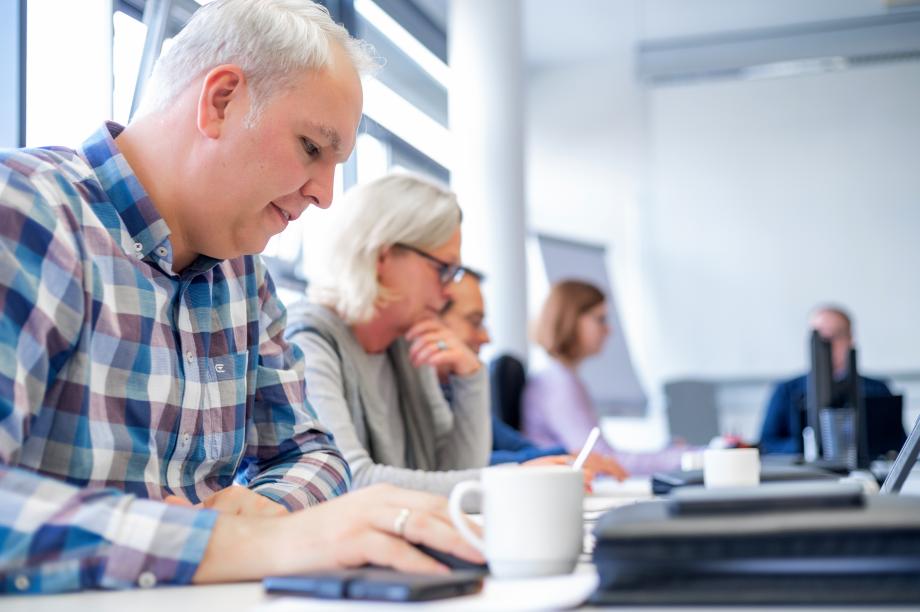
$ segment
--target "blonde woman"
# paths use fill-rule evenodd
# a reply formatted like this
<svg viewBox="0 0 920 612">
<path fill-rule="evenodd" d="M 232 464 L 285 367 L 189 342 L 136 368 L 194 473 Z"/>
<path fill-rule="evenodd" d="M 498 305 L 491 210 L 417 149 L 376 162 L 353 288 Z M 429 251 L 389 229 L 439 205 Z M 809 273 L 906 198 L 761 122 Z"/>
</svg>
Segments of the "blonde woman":
<svg viewBox="0 0 920 612">
<path fill-rule="evenodd" d="M 460 277 L 461 212 L 453 192 L 415 175 L 392 174 L 353 189 L 334 207 L 329 249 L 320 267 L 324 274 L 314 280 L 309 299 L 291 308 L 287 338 L 305 352 L 307 397 L 324 425 L 330 428 L 351 469 L 355 488 L 382 482 L 446 495 L 458 481 L 478 477 L 478 469 L 488 465 L 491 446 L 491 429 L 486 371 L 476 355 L 436 317 L 447 301 L 447 287 Z M 449 371 L 452 405 L 445 400 L 434 369 L 439 365 Z"/>
</svg>

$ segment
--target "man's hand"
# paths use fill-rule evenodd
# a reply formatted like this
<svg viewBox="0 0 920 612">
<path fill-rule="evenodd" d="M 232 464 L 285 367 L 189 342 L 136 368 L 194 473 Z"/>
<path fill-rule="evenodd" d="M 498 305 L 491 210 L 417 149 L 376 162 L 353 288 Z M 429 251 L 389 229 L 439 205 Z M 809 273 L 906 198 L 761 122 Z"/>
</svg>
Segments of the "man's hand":
<svg viewBox="0 0 920 612">
<path fill-rule="evenodd" d="M 575 459 L 573 455 L 554 455 L 550 456 L 539 457 L 522 463 L 521 465 L 526 467 L 535 466 L 561 465 L 571 467 Z M 584 478 L 584 488 L 586 493 L 592 493 L 592 488 L 591 484 L 596 474 L 593 470 L 584 465 L 581 470 Z"/>
<path fill-rule="evenodd" d="M 416 549 L 412 544 L 423 544 L 476 563 L 484 562 L 480 553 L 464 540 L 453 526 L 448 515 L 446 498 L 425 493 L 401 489 L 388 485 L 375 485 L 304 510 L 276 518 L 222 515 L 218 519 L 204 556 L 193 579 L 197 583 L 258 579 L 272 574 L 293 574 L 311 571 L 358 567 L 369 564 L 392 567 L 401 571 L 417 573 L 448 573 L 449 569 Z M 396 532 L 399 517 L 405 508 L 410 510 L 401 535 Z"/>
<path fill-rule="evenodd" d="M 416 368 L 424 364 L 446 368 L 450 373 L 460 376 L 468 376 L 478 371 L 482 365 L 477 356 L 468 346 L 459 339 L 453 331 L 437 319 L 425 319 L 412 327 L 406 334 L 406 338 L 409 343 L 409 355 L 412 363 Z"/>
<path fill-rule="evenodd" d="M 163 500 L 169 504 L 211 509 L 224 514 L 247 516 L 259 516 L 264 517 L 281 516 L 289 513 L 285 507 L 243 486 L 230 486 L 215 493 L 199 504 L 194 504 L 183 498 L 173 495 L 168 496 Z"/>
</svg>

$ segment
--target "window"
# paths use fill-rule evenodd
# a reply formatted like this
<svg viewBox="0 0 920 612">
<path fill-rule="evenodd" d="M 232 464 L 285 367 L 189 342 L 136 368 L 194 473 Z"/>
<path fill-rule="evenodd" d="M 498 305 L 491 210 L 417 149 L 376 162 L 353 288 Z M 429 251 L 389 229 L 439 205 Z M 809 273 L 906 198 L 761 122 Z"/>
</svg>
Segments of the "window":
<svg viewBox="0 0 920 612">
<path fill-rule="evenodd" d="M 27 3 L 26 20 L 27 27 L 26 44 L 26 119 L 25 146 L 59 145 L 77 146 L 111 115 L 112 33 L 111 6 L 109 0 L 31 0 Z"/>
<path fill-rule="evenodd" d="M 167 3 L 150 0 L 29 0 L 27 15 L 27 102 L 26 145 L 62 144 L 77 146 L 107 118 L 127 124 L 137 103 L 136 91 L 143 86 L 156 58 L 199 7 L 210 0 L 173 0 Z M 446 33 L 411 0 L 322 0 L 336 21 L 344 24 L 352 34 L 373 44 L 387 64 L 377 75 L 365 79 L 365 110 L 354 155 L 337 173 L 335 198 L 356 182 L 371 180 L 395 168 L 426 174 L 447 184 L 450 166 L 447 123 L 448 67 L 446 63 Z M 301 294 L 306 281 L 304 260 L 310 257 L 323 229 L 323 211 L 310 211 L 269 243 L 265 254 L 285 301 Z M 438 4 L 441 0 L 427 0 L 426 4 Z"/>
<path fill-rule="evenodd" d="M 378 74 L 364 79 L 364 115 L 352 157 L 336 178 L 336 197 L 356 183 L 372 180 L 392 170 L 406 170 L 430 176 L 446 184 L 449 180 L 449 137 L 447 129 L 447 84 L 449 72 L 443 56 L 446 45 L 446 34 L 429 23 L 411 2 L 386 2 L 389 12 L 373 0 L 340 0 L 326 3 L 335 20 L 345 24 L 354 35 L 371 43 L 387 64 Z M 296 224 L 271 240 L 264 254 L 277 284 L 282 301 L 289 303 L 301 295 L 310 274 L 310 263 L 324 243 L 321 237 L 326 233 L 327 225 L 322 211 L 309 209 Z M 416 36 L 424 26 L 424 35 Z M 405 25 L 396 18 L 402 17 Z"/>
</svg>

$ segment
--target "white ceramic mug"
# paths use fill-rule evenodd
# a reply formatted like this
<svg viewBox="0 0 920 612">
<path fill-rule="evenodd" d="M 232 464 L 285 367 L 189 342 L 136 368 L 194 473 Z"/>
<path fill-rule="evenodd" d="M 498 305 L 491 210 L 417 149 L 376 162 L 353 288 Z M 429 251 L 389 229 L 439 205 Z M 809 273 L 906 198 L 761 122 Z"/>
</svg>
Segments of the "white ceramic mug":
<svg viewBox="0 0 920 612">
<path fill-rule="evenodd" d="M 704 485 L 708 488 L 744 486 L 755 486 L 759 484 L 761 467 L 758 448 L 735 448 L 733 449 L 706 449 L 703 454 L 703 467 Z"/>
<path fill-rule="evenodd" d="M 480 481 L 466 481 L 455 486 L 449 498 L 449 509 L 452 521 L 463 536 L 485 556 L 493 576 L 510 578 L 570 573 L 574 569 L 583 547 L 583 473 L 564 466 L 523 467 L 512 465 L 483 469 Z M 461 507 L 465 496 L 475 490 L 481 493 L 484 524 L 484 538 L 478 537 L 469 527 Z"/>
</svg>

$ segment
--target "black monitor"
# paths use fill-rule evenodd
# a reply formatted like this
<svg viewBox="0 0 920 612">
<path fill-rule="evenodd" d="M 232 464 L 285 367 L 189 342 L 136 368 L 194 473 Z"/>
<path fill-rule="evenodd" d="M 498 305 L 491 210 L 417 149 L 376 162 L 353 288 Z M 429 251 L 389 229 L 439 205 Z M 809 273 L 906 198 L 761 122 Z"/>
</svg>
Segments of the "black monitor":
<svg viewBox="0 0 920 612">
<path fill-rule="evenodd" d="M 853 418 L 852 424 L 856 446 L 855 460 L 848 467 L 852 469 L 868 469 L 870 461 L 867 434 L 865 405 L 857 363 L 856 348 L 851 348 L 848 357 L 848 372 L 842 380 L 835 380 L 831 355 L 831 344 L 823 339 L 817 331 L 812 331 L 810 343 L 811 366 L 808 377 L 808 385 L 806 403 L 807 423 L 810 433 L 807 429 L 804 435 L 811 438 L 805 442 L 807 460 L 824 459 L 825 447 L 821 419 L 822 410 L 852 408 Z M 808 457 L 808 444 L 813 444 L 816 452 L 814 457 Z"/>
</svg>

